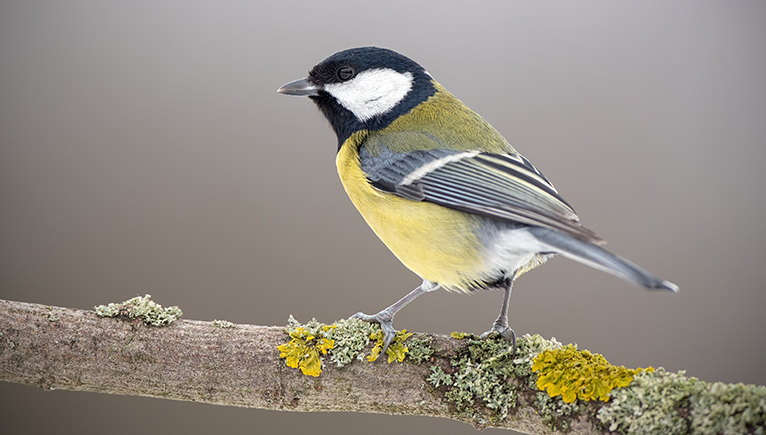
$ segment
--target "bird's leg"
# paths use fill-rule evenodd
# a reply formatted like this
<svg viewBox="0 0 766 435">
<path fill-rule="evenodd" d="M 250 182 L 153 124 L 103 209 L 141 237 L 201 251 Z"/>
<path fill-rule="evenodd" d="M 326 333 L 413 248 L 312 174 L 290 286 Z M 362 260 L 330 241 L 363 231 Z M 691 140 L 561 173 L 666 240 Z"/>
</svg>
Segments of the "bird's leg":
<svg viewBox="0 0 766 435">
<path fill-rule="evenodd" d="M 390 344 L 396 336 L 396 331 L 392 325 L 392 321 L 395 314 L 405 306 L 422 294 L 428 292 L 438 289 L 439 285 L 425 280 L 422 284 L 405 296 L 390 306 L 374 315 L 368 315 L 361 312 L 355 314 L 350 318 L 354 318 L 373 323 L 378 323 L 384 335 L 384 344 L 380 354 L 385 354 Z"/>
<path fill-rule="evenodd" d="M 515 273 L 507 280 L 506 284 L 503 302 L 500 313 L 490 330 L 482 334 L 480 338 L 487 338 L 492 332 L 496 332 L 512 344 L 512 354 L 515 354 L 516 344 L 516 336 L 514 331 L 508 325 L 508 308 L 513 282 L 516 274 Z"/>
</svg>

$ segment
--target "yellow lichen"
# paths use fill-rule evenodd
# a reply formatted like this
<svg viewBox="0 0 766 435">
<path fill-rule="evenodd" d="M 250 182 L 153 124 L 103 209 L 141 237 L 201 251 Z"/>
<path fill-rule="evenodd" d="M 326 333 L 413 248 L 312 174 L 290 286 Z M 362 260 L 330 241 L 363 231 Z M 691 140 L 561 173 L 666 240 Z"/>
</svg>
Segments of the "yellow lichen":
<svg viewBox="0 0 766 435">
<path fill-rule="evenodd" d="M 398 331 L 394 339 L 389 346 L 386 352 L 388 356 L 388 362 L 389 364 L 395 360 L 399 362 L 403 361 L 407 352 L 410 351 L 408 347 L 404 345 L 404 341 L 414 334 L 412 333 L 407 333 L 405 328 L 401 331 Z M 383 338 L 384 336 L 382 330 L 377 330 L 370 335 L 370 340 L 376 340 L 376 344 L 372 349 L 369 356 L 367 358 L 368 361 L 372 362 L 377 360 L 381 352 L 384 342 Z"/>
<path fill-rule="evenodd" d="M 325 354 L 335 346 L 334 340 L 322 337 L 318 337 L 304 327 L 298 327 L 288 333 L 292 339 L 290 342 L 278 346 L 281 358 L 286 358 L 286 363 L 288 367 L 295 368 L 300 368 L 303 374 L 318 377 L 322 371 L 320 353 Z M 327 333 L 336 327 L 333 325 L 323 325 L 319 331 Z"/>
<path fill-rule="evenodd" d="M 628 369 L 622 366 L 615 366 L 609 363 L 602 355 L 592 353 L 586 350 L 581 351 L 571 344 L 560 349 L 544 351 L 534 358 L 533 371 L 538 373 L 537 387 L 541 390 L 546 390 L 551 397 L 561 395 L 565 403 L 573 403 L 576 399 L 608 401 L 613 388 L 628 386 L 633 379 L 634 375 L 644 370 L 651 372 L 654 368 L 640 369 Z"/>
<path fill-rule="evenodd" d="M 470 335 L 470 334 L 463 332 L 452 332 L 450 335 L 452 338 L 461 340 L 462 339 L 468 338 Z"/>
</svg>

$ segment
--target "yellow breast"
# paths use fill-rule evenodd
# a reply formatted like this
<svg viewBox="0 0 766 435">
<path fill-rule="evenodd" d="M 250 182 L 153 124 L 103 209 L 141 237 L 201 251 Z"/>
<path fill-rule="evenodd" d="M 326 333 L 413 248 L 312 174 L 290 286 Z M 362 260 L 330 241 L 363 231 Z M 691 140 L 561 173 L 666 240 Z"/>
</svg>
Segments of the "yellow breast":
<svg viewBox="0 0 766 435">
<path fill-rule="evenodd" d="M 424 279 L 440 284 L 448 290 L 468 290 L 478 286 L 484 267 L 483 250 L 475 231 L 479 221 L 475 216 L 429 203 L 409 200 L 374 189 L 368 181 L 360 166 L 358 151 L 358 145 L 367 132 L 361 131 L 351 136 L 337 154 L 336 162 L 341 181 L 350 199 L 376 234 L 403 264 Z"/>
</svg>

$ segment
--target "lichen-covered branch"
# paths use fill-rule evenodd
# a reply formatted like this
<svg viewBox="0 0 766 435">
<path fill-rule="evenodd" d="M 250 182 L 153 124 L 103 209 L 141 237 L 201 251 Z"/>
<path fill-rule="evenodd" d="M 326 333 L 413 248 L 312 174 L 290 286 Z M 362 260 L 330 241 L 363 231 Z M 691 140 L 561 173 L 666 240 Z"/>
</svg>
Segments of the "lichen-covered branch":
<svg viewBox="0 0 766 435">
<path fill-rule="evenodd" d="M 679 374 L 614 368 L 599 356 L 535 336 L 521 338 L 515 355 L 502 339 L 477 340 L 470 336 L 404 335 L 392 354 L 375 362 L 376 332 L 347 321 L 325 326 L 316 322 L 286 328 L 171 319 L 181 310 L 159 311 L 142 297 L 128 301 L 143 315 L 132 315 L 124 304 L 99 307 L 100 318 L 96 312 L 0 300 L 0 380 L 39 386 L 46 389 L 63 389 L 155 397 L 275 410 L 364 412 L 445 417 L 467 422 L 478 427 L 508 428 L 531 434 L 652 433 L 762 433 L 766 414 L 766 387 L 705 383 Z M 362 336 L 352 335 L 355 329 L 364 329 Z"/>
</svg>

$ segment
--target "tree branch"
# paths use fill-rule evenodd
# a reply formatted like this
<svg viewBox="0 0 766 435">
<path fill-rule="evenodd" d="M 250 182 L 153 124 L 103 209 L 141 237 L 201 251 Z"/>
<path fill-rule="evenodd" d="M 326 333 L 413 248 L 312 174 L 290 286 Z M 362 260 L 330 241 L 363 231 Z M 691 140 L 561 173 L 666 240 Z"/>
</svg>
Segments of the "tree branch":
<svg viewBox="0 0 766 435">
<path fill-rule="evenodd" d="M 563 429 L 569 434 L 631 432 L 646 425 L 645 416 L 662 432 L 662 427 L 687 428 L 676 433 L 751 433 L 763 426 L 766 415 L 766 387 L 706 383 L 663 371 L 636 377 L 629 387 L 613 390 L 609 402 L 578 400 L 571 405 L 537 390 L 529 362 L 507 361 L 500 368 L 500 386 L 513 384 L 512 394 L 503 389 L 499 397 L 514 408 L 498 418 L 498 408 L 467 393 L 479 380 L 496 374 L 475 371 L 476 365 L 490 364 L 494 357 L 482 355 L 462 369 L 455 365 L 456 355 L 476 355 L 486 341 L 458 340 L 447 336 L 418 334 L 420 338 L 431 337 L 433 353 L 426 364 L 355 361 L 339 369 L 326 360 L 320 377 L 304 376 L 300 370 L 287 367 L 276 348 L 288 340 L 283 327 L 244 325 L 222 328 L 209 322 L 180 319 L 164 327 L 146 326 L 142 319 L 101 318 L 93 311 L 0 300 L 0 380 L 49 388 L 144 396 L 273 410 L 358 412 L 443 417 L 464 421 L 478 427 L 499 427 L 531 434 L 554 434 Z M 437 374 L 448 381 L 433 382 Z M 581 351 L 557 345 L 570 353 Z M 518 375 L 524 370 L 532 376 Z"/>
<path fill-rule="evenodd" d="M 146 326 L 141 319 L 99 318 L 94 311 L 0 300 L 0 380 L 38 386 L 45 389 L 60 389 L 143 396 L 275 410 L 314 411 L 335 411 L 437 416 L 468 420 L 454 415 L 438 394 L 432 394 L 425 380 L 431 373 L 428 364 L 353 363 L 340 369 L 328 363 L 319 378 L 309 377 L 286 366 L 276 347 L 287 340 L 283 327 L 270 326 L 236 325 L 232 328 L 217 328 L 210 322 L 180 319 L 165 327 Z M 550 433 L 532 408 L 517 411 L 515 419 L 496 426 L 533 433 Z M 434 345 L 447 355 L 462 343 L 446 336 L 432 335 Z"/>
</svg>

